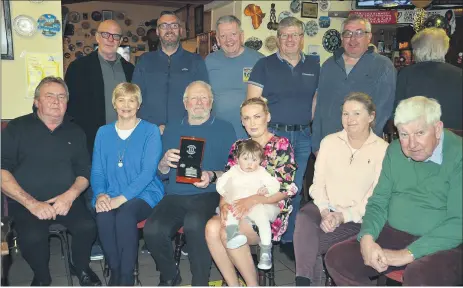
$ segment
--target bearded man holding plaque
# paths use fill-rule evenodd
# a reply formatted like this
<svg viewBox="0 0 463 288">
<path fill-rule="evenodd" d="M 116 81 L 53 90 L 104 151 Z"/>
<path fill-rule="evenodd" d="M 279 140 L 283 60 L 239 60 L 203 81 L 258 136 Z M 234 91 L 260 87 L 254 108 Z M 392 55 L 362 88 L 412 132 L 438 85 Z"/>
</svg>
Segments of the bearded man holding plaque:
<svg viewBox="0 0 463 288">
<path fill-rule="evenodd" d="M 188 115 L 181 120 L 169 122 L 164 131 L 163 138 L 163 157 L 158 166 L 159 173 L 168 177 L 168 181 L 165 187 L 165 197 L 159 202 L 146 222 L 144 229 L 144 236 L 147 247 L 154 259 L 161 273 L 159 286 L 178 286 L 181 282 L 181 277 L 173 257 L 172 244 L 172 238 L 180 227 L 184 226 L 184 231 L 189 247 L 189 256 L 193 286 L 208 286 L 210 268 L 212 261 L 205 239 L 205 227 L 207 222 L 214 214 L 219 202 L 219 195 L 216 191 L 216 181 L 222 174 L 228 158 L 229 148 L 236 140 L 236 134 L 231 124 L 210 115 L 213 101 L 211 86 L 203 81 L 196 81 L 188 85 L 183 96 L 183 102 Z"/>
</svg>

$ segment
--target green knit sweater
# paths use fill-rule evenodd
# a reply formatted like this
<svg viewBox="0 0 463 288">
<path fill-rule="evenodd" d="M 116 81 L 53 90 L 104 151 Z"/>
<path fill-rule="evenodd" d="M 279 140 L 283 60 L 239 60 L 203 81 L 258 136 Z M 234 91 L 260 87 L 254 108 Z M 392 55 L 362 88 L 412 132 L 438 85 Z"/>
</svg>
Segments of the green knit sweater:
<svg viewBox="0 0 463 288">
<path fill-rule="evenodd" d="M 380 178 L 372 196 L 369 198 L 358 239 L 369 233 L 376 240 L 387 221 L 391 227 L 420 237 L 407 247 L 414 255 L 415 259 L 440 251 L 451 249 L 462 243 L 462 142 L 462 138 L 444 129 L 443 150 L 443 160 L 441 165 L 431 162 L 415 162 L 404 155 L 398 140 L 391 143 L 384 158 Z"/>
</svg>

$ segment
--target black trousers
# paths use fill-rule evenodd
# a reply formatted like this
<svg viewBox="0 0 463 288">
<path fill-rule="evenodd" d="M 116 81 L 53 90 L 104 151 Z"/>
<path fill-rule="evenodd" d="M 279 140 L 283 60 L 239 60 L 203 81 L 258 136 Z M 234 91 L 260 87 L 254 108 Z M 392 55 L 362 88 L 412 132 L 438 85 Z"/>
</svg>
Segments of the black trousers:
<svg viewBox="0 0 463 288">
<path fill-rule="evenodd" d="M 154 259 L 164 279 L 172 279 L 176 276 L 177 269 L 174 258 L 172 244 L 172 238 L 183 225 L 186 239 L 189 249 L 189 257 L 192 276 L 192 286 L 208 286 L 209 277 L 212 260 L 205 238 L 205 227 L 208 220 L 215 214 L 215 210 L 219 203 L 219 194 L 214 192 L 192 195 L 167 195 L 159 202 L 145 224 L 144 231 L 144 237 L 147 247 Z"/>
<path fill-rule="evenodd" d="M 138 253 L 138 234 L 137 223 L 147 218 L 152 211 L 152 208 L 144 200 L 135 198 L 128 201 L 116 209 L 106 212 L 97 213 L 96 219 L 98 228 L 98 232 L 103 249 L 110 269 L 119 271 L 126 283 L 121 283 L 128 286 L 132 286 L 134 282 L 133 273 L 136 264 Z"/>
<path fill-rule="evenodd" d="M 49 225 L 57 223 L 64 225 L 68 230 L 72 236 L 72 243 L 71 247 L 72 261 L 78 272 L 89 268 L 91 246 L 95 239 L 97 231 L 95 222 L 86 207 L 82 197 L 78 197 L 74 202 L 66 216 L 57 216 L 56 220 L 39 220 L 24 207 L 16 203 L 11 203 L 9 213 L 13 216 L 15 229 L 18 237 L 18 244 L 22 255 L 33 271 L 36 279 L 45 283 L 49 283 L 51 279 L 49 268 L 50 251 L 49 250 Z"/>
</svg>

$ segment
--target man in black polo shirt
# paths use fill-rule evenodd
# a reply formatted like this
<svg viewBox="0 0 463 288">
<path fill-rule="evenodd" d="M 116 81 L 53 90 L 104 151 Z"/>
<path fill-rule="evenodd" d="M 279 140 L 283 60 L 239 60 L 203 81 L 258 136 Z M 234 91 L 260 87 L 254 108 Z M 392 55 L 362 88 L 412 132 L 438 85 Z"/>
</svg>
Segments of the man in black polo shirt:
<svg viewBox="0 0 463 288">
<path fill-rule="evenodd" d="M 35 91 L 34 102 L 36 112 L 12 120 L 2 132 L 1 161 L 1 190 L 10 198 L 9 211 L 14 220 L 14 226 L 18 236 L 18 243 L 22 255 L 35 273 L 31 286 L 47 286 L 52 283 L 48 265 L 49 259 L 48 229 L 51 224 L 59 223 L 67 227 L 72 236 L 72 270 L 77 276 L 81 286 L 102 286 L 98 277 L 89 267 L 91 246 L 96 236 L 96 226 L 80 195 L 89 185 L 90 164 L 85 135 L 82 129 L 68 119 L 65 115 L 68 98 L 68 89 L 62 78 L 46 77 L 39 84 Z"/>
<path fill-rule="evenodd" d="M 318 56 L 307 56 L 302 53 L 302 48 L 304 44 L 304 35 L 303 22 L 293 17 L 287 17 L 279 23 L 278 31 L 279 51 L 265 58 L 259 60 L 254 67 L 249 80 L 247 98 L 264 97 L 268 99 L 268 104 L 272 117 L 269 127 L 274 134 L 288 138 L 291 142 L 295 151 L 295 159 L 298 165 L 295 180 L 299 192 L 292 201 L 293 211 L 290 216 L 287 230 L 282 238 L 282 242 L 292 242 L 296 212 L 299 210 L 303 177 L 305 173 L 308 159 L 311 152 L 311 142 L 309 126 L 312 116 L 312 104 L 314 95 L 317 89 L 320 67 L 320 61 Z"/>
</svg>

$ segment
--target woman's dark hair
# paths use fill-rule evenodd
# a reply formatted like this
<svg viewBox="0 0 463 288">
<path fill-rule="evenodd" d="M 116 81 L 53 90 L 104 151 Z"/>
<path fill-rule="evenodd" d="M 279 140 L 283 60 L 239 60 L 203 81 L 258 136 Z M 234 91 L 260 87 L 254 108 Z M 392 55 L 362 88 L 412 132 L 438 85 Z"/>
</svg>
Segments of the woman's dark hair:
<svg viewBox="0 0 463 288">
<path fill-rule="evenodd" d="M 351 92 L 344 100 L 343 106 L 347 101 L 355 101 L 360 103 L 363 104 L 369 115 L 374 115 L 374 119 L 373 120 L 370 124 L 371 129 L 375 126 L 376 112 L 376 107 L 372 99 L 368 94 L 360 92 Z"/>
<path fill-rule="evenodd" d="M 261 160 L 263 159 L 264 153 L 262 146 L 257 142 L 251 139 L 247 139 L 249 140 L 245 140 L 238 145 L 237 158 L 237 159 L 241 156 L 245 154 L 250 154 L 256 157 Z"/>
</svg>

